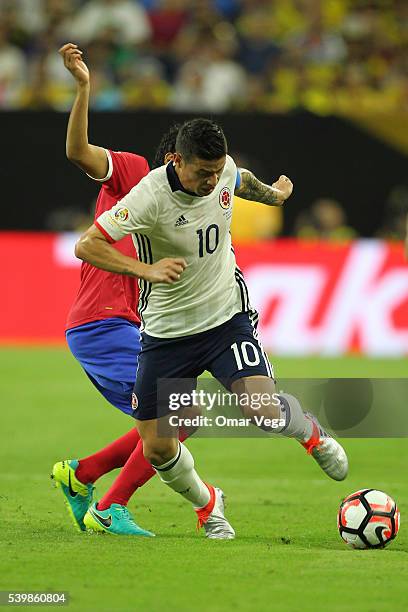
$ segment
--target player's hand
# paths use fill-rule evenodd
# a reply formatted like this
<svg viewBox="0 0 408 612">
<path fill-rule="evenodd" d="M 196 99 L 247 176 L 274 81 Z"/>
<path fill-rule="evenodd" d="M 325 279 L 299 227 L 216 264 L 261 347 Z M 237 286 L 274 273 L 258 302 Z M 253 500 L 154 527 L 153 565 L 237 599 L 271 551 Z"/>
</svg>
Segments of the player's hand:
<svg viewBox="0 0 408 612">
<path fill-rule="evenodd" d="M 59 54 L 63 57 L 64 65 L 71 73 L 79 85 L 87 85 L 90 81 L 90 77 L 88 68 L 82 59 L 82 51 L 78 47 L 78 46 L 72 43 L 67 43 L 59 49 Z"/>
<path fill-rule="evenodd" d="M 183 258 L 164 258 L 156 263 L 148 266 L 145 273 L 143 275 L 144 280 L 146 280 L 152 283 L 161 283 L 172 284 L 178 280 L 179 280 L 182 273 L 187 266 L 187 264 Z"/>
<path fill-rule="evenodd" d="M 282 201 L 282 205 L 284 201 L 289 198 L 292 193 L 293 189 L 293 184 L 291 180 L 287 177 L 285 175 L 281 175 L 277 181 L 272 184 L 272 187 L 280 192 L 280 197 Z"/>
</svg>

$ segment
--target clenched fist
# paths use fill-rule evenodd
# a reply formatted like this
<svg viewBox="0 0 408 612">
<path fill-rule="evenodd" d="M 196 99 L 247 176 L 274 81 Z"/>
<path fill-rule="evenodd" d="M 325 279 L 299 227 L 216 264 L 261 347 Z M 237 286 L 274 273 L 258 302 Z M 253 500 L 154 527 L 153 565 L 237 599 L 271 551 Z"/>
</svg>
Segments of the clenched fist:
<svg viewBox="0 0 408 612">
<path fill-rule="evenodd" d="M 272 184 L 272 187 L 280 192 L 281 198 L 284 201 L 289 198 L 292 193 L 293 189 L 293 184 L 291 180 L 285 175 L 281 175 L 277 181 Z"/>
<path fill-rule="evenodd" d="M 181 278 L 180 277 L 187 266 L 187 264 L 185 260 L 181 258 L 164 258 L 154 264 L 146 266 L 146 269 L 143 274 L 142 278 L 147 281 L 153 283 L 161 283 L 172 284 Z"/>
<path fill-rule="evenodd" d="M 58 50 L 63 59 L 64 65 L 72 74 L 79 85 L 88 85 L 90 80 L 89 72 L 88 68 L 82 59 L 82 51 L 78 47 L 78 46 L 72 43 L 67 43 Z"/>
</svg>

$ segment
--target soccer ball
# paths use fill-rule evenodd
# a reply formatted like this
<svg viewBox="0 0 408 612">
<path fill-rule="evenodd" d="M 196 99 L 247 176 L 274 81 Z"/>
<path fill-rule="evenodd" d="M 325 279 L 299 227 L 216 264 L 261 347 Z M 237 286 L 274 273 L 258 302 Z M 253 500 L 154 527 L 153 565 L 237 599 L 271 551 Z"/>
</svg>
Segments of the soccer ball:
<svg viewBox="0 0 408 612">
<path fill-rule="evenodd" d="M 397 535 L 400 523 L 400 514 L 395 502 L 390 496 L 381 491 L 373 489 L 362 489 L 346 497 L 341 503 L 338 514 L 338 527 L 340 535 L 350 547 L 359 549 L 376 548 L 382 548 L 389 544 Z"/>
</svg>

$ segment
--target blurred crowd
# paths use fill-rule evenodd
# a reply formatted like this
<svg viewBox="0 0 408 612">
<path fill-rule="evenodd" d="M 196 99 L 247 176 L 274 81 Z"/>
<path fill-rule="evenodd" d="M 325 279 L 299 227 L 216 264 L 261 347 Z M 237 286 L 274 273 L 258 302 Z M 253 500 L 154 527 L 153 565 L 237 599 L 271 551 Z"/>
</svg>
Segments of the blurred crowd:
<svg viewBox="0 0 408 612">
<path fill-rule="evenodd" d="M 64 68 L 57 51 L 64 42 L 76 42 L 84 51 L 84 57 L 92 72 L 92 107 L 97 110 L 142 109 L 165 109 L 196 112 L 250 111 L 283 112 L 299 108 L 322 114 L 347 114 L 408 110 L 408 0 L 0 0 L 0 109 L 44 109 L 67 110 L 71 105 L 73 93 L 72 77 Z"/>
</svg>

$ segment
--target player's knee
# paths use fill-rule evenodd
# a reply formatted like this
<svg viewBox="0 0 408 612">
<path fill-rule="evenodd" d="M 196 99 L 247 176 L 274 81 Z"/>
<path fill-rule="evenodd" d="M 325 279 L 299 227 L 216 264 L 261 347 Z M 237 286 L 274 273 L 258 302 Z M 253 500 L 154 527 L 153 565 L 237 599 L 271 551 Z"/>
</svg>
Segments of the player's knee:
<svg viewBox="0 0 408 612">
<path fill-rule="evenodd" d="M 240 379 L 234 382 L 232 386 L 232 391 L 238 395 L 239 405 L 244 416 L 251 419 L 261 416 L 270 419 L 275 419 L 280 417 L 280 401 L 275 391 L 275 385 L 273 379 L 263 376 L 254 376 Z"/>
<path fill-rule="evenodd" d="M 162 448 L 156 447 L 153 445 L 148 445 L 144 444 L 144 456 L 147 461 L 153 465 L 160 465 L 164 463 L 168 460 L 166 455 L 168 454 Z"/>
<path fill-rule="evenodd" d="M 178 441 L 171 439 L 157 439 L 150 441 L 144 441 L 143 450 L 144 456 L 147 461 L 153 465 L 159 466 L 173 458 L 176 454 L 178 450 Z"/>
<path fill-rule="evenodd" d="M 198 407 L 192 406 L 183 409 L 180 421 L 179 436 L 180 442 L 187 438 L 191 436 L 199 429 L 200 424 L 200 418 L 202 415 L 202 411 Z"/>
</svg>

